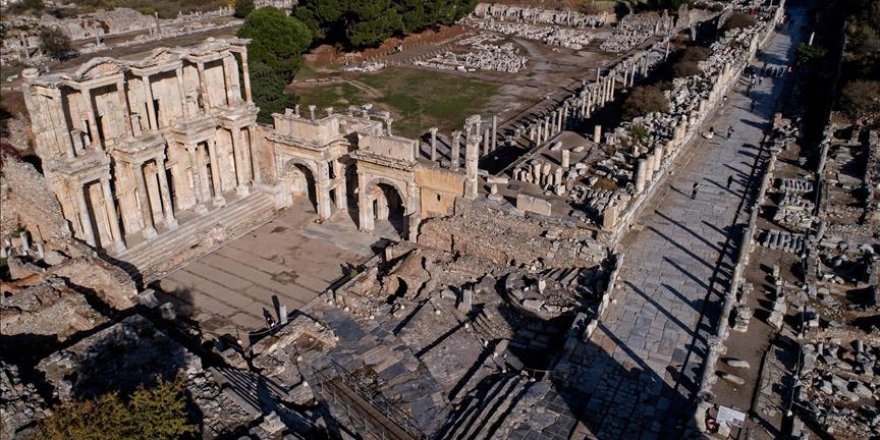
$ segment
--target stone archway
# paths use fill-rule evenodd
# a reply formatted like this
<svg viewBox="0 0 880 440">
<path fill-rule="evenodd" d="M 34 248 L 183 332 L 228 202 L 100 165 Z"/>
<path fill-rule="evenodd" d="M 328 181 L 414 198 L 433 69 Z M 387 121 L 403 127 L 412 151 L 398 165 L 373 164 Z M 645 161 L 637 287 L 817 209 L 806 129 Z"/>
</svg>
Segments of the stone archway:
<svg viewBox="0 0 880 440">
<path fill-rule="evenodd" d="M 395 186 L 387 183 L 379 182 L 375 186 L 373 205 L 374 216 L 377 223 L 385 221 L 389 222 L 400 237 L 407 237 L 407 211 L 404 197 Z"/>
<path fill-rule="evenodd" d="M 289 160 L 285 167 L 282 180 L 286 185 L 289 190 L 294 201 L 301 200 L 308 200 L 312 207 L 317 213 L 318 209 L 317 183 L 315 177 L 315 170 L 307 163 L 295 160 Z"/>
<path fill-rule="evenodd" d="M 373 178 L 360 188 L 361 196 L 359 203 L 360 230 L 370 231 L 374 230 L 377 223 L 388 222 L 400 238 L 407 238 L 409 231 L 408 219 L 412 212 L 407 184 L 384 178 Z"/>
</svg>

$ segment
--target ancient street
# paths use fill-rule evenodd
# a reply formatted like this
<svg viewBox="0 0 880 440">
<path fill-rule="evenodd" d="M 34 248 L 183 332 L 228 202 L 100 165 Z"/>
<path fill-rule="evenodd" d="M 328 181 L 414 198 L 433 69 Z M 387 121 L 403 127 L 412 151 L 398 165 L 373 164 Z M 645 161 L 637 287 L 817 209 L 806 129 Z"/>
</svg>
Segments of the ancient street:
<svg viewBox="0 0 880 440">
<path fill-rule="evenodd" d="M 711 140 L 699 135 L 692 140 L 680 164 L 650 201 L 621 245 L 625 260 L 609 310 L 592 337 L 593 342 L 611 356 L 599 356 L 590 371 L 595 388 L 587 407 L 587 419 L 595 420 L 600 429 L 591 434 L 599 439 L 622 438 L 663 438 L 682 429 L 680 425 L 690 414 L 689 403 L 698 384 L 709 336 L 716 326 L 723 293 L 729 278 L 737 243 L 730 233 L 747 218 L 743 204 L 744 191 L 748 186 L 760 184 L 761 175 L 752 175 L 762 139 L 769 127 L 784 79 L 765 78 L 746 95 L 748 81 L 745 73 L 734 91 L 713 118 L 705 123 L 702 132 L 714 127 L 715 135 Z M 786 65 L 792 61 L 797 39 L 791 35 L 803 21 L 803 10 L 791 9 L 792 24 L 770 38 L 763 57 L 751 64 L 760 69 L 764 60 L 773 65 Z M 621 368 L 635 372 L 628 376 L 606 373 Z M 575 435 L 590 435 L 583 425 Z M 756 100 L 754 110 L 750 109 L 752 97 Z M 694 184 L 699 185 L 692 199 Z M 728 138 L 728 126 L 734 130 Z M 726 181 L 733 179 L 729 189 Z"/>
</svg>

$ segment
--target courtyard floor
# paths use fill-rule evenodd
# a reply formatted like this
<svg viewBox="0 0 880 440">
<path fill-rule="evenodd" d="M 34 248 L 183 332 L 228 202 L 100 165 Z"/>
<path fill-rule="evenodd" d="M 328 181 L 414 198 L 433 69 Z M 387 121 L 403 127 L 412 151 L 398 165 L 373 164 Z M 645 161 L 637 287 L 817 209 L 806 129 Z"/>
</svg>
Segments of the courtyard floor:
<svg viewBox="0 0 880 440">
<path fill-rule="evenodd" d="M 348 275 L 353 268 L 369 259 L 385 237 L 396 237 L 389 222 L 377 222 L 374 233 L 360 232 L 348 214 L 339 212 L 327 222 L 315 223 L 316 214 L 310 206 L 299 204 L 284 211 L 269 223 L 170 274 L 158 282 L 161 299 L 173 302 L 177 307 L 178 313 L 197 322 L 207 338 L 216 337 L 226 333 L 239 336 L 259 330 L 266 325 L 264 311 L 275 317 L 274 295 L 291 312 L 307 304 L 338 280 Z"/>
</svg>

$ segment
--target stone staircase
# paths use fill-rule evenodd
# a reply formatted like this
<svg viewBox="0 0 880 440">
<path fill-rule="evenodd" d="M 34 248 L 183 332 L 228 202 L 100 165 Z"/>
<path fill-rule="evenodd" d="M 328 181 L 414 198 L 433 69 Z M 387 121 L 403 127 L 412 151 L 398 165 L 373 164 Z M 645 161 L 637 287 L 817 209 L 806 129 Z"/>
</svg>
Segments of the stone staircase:
<svg viewBox="0 0 880 440">
<path fill-rule="evenodd" d="M 471 440 L 492 438 L 497 428 L 527 389 L 529 383 L 527 377 L 514 373 L 500 376 L 488 389 L 479 390 L 463 399 L 460 407 L 454 412 L 445 425 L 436 436 L 437 440 Z"/>
<path fill-rule="evenodd" d="M 154 240 L 137 244 L 114 258 L 139 284 L 146 285 L 155 280 L 193 260 L 214 251 L 226 243 L 242 236 L 271 221 L 276 212 L 275 204 L 271 196 L 259 190 L 256 190 L 248 196 L 237 200 L 232 200 L 224 207 L 211 210 L 207 214 L 186 220 L 180 220 L 180 225 L 176 230 L 163 232 Z"/>
</svg>

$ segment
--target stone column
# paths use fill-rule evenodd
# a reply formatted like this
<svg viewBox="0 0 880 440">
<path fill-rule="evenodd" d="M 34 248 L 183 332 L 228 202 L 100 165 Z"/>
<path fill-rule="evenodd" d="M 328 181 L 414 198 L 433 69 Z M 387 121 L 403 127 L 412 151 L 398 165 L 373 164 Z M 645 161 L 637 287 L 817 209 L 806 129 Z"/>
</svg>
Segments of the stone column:
<svg viewBox="0 0 880 440">
<path fill-rule="evenodd" d="M 117 95 L 120 102 L 121 110 L 123 110 L 123 122 L 122 122 L 125 132 L 128 136 L 132 136 L 133 132 L 132 121 L 129 108 L 123 80 L 119 80 L 116 85 L 117 89 Z"/>
<path fill-rule="evenodd" d="M 456 130 L 452 132 L 451 158 L 451 166 L 453 170 L 458 170 L 460 163 L 461 131 Z"/>
<path fill-rule="evenodd" d="M 654 171 L 656 172 L 660 170 L 663 154 L 663 149 L 662 144 L 661 146 L 655 147 L 654 154 Z"/>
<path fill-rule="evenodd" d="M 86 189 L 84 185 L 78 186 L 77 195 L 77 200 L 79 209 L 80 221 L 83 234 L 83 237 L 87 243 L 93 247 L 97 246 L 94 234 L 94 229 L 89 215 L 88 206 L 85 197 L 85 193 Z"/>
<path fill-rule="evenodd" d="M 496 150 L 497 146 L 497 125 L 498 119 L 497 115 L 493 115 L 492 117 L 492 121 L 491 144 L 491 149 L 492 151 Z"/>
<path fill-rule="evenodd" d="M 202 106 L 203 110 L 207 111 L 212 105 L 208 91 L 205 72 L 204 63 L 198 62 L 197 66 L 199 81 L 199 86 L 200 94 L 202 98 Z"/>
<path fill-rule="evenodd" d="M 201 215 L 207 213 L 207 209 L 204 204 L 207 198 L 207 188 L 204 188 L 204 182 L 202 176 L 204 172 L 202 169 L 196 153 L 197 146 L 191 145 L 185 145 L 185 149 L 187 150 L 189 157 L 191 173 L 193 181 L 197 203 L 195 207 L 195 212 Z"/>
<path fill-rule="evenodd" d="M 636 193 L 639 194 L 643 192 L 645 188 L 646 172 L 646 163 L 645 159 L 639 159 L 636 170 L 635 179 L 635 183 Z"/>
<path fill-rule="evenodd" d="M 245 50 L 240 53 L 242 61 L 242 68 L 245 91 L 245 95 L 247 103 L 252 103 L 252 94 L 250 81 L 248 64 L 247 59 L 247 54 Z"/>
<path fill-rule="evenodd" d="M 147 101 L 148 121 L 152 130 L 158 130 L 158 125 L 156 111 L 154 101 L 154 97 L 152 91 L 151 84 L 149 79 L 149 75 L 144 75 L 141 79 L 141 83 L 143 87 L 144 91 L 145 98 Z"/>
<path fill-rule="evenodd" d="M 483 132 L 482 151 L 483 156 L 487 156 L 489 154 L 490 146 L 490 128 L 486 128 Z"/>
<path fill-rule="evenodd" d="M 216 152 L 216 139 L 212 139 L 207 142 L 207 146 L 211 167 L 211 179 L 213 184 L 214 200 L 214 205 L 220 207 L 225 206 L 226 201 L 222 194 L 221 169 Z"/>
<path fill-rule="evenodd" d="M 109 185 L 109 178 L 105 177 L 101 178 L 102 192 L 104 197 L 106 213 L 109 220 L 111 234 L 113 235 L 114 245 L 114 250 L 118 253 L 124 252 L 126 248 L 123 240 L 121 234 L 114 198 Z"/>
<path fill-rule="evenodd" d="M 161 197 L 165 219 L 165 225 L 171 230 L 178 228 L 178 223 L 174 217 L 173 208 L 170 195 L 171 195 L 165 166 L 165 159 L 164 154 L 156 158 L 157 170 L 157 177 L 159 182 Z"/>
<path fill-rule="evenodd" d="M 433 127 L 429 129 L 431 138 L 430 139 L 430 157 L 431 161 L 436 161 L 437 157 L 437 137 L 438 127 Z"/>
<path fill-rule="evenodd" d="M 597 145 L 601 143 L 601 137 L 602 129 L 601 125 L 595 125 L 594 127 L 593 142 L 597 144 Z"/>
<path fill-rule="evenodd" d="M 318 174 L 315 178 L 316 192 L 317 212 L 320 219 L 323 220 L 329 219 L 332 215 L 332 209 L 330 195 L 329 164 L 325 162 L 320 162 L 318 165 Z"/>
<path fill-rule="evenodd" d="M 362 173 L 358 175 L 359 221 L 359 229 L 363 231 L 370 231 L 374 230 L 374 215 L 371 195 L 371 191 L 366 186 L 367 182 L 365 177 Z"/>
<path fill-rule="evenodd" d="M 94 150 L 100 150 L 100 145 L 99 132 L 91 99 L 89 87 L 81 90 L 81 94 L 86 108 L 88 122 L 90 129 L 90 135 L 91 145 Z"/>
<path fill-rule="evenodd" d="M 653 153 L 649 153 L 645 159 L 645 179 L 646 183 L 652 182 L 654 171 L 654 157 Z"/>
<path fill-rule="evenodd" d="M 142 234 L 145 239 L 151 240 L 157 237 L 157 233 L 153 223 L 152 211 L 146 185 L 144 169 L 143 164 L 137 164 L 132 166 L 137 188 L 137 196 L 140 208 L 142 228 Z"/>
<path fill-rule="evenodd" d="M 176 77 L 178 88 L 179 97 L 179 101 L 181 105 L 182 111 L 182 116 L 186 117 L 190 116 L 188 107 L 186 103 L 187 99 L 183 79 L 184 76 L 182 67 L 178 67 L 176 70 Z"/>
<path fill-rule="evenodd" d="M 249 190 L 247 186 L 246 165 L 244 156 L 242 153 L 241 128 L 236 127 L 231 130 L 234 161 L 237 182 L 236 193 L 240 196 L 246 196 L 249 194 Z"/>
<path fill-rule="evenodd" d="M 466 143 L 465 150 L 465 166 L 466 170 L 465 189 L 464 194 L 465 198 L 472 199 L 476 198 L 478 190 L 478 173 L 479 145 L 478 141 L 472 140 Z"/>
<path fill-rule="evenodd" d="M 250 154 L 249 159 L 252 167 L 254 184 L 261 183 L 262 181 L 260 166 L 259 150 L 257 144 L 258 142 L 255 125 L 248 126 L 249 141 L 247 147 Z"/>
<path fill-rule="evenodd" d="M 233 106 L 237 101 L 234 92 L 232 81 L 232 76 L 233 72 L 237 75 L 237 72 L 233 71 L 229 61 L 233 57 L 231 56 L 224 57 L 222 62 L 223 68 L 224 79 L 224 83 L 226 90 L 226 94 L 227 106 Z"/>
<path fill-rule="evenodd" d="M 570 167 L 570 150 L 564 148 L 561 152 L 561 164 L 562 168 L 567 169 Z"/>
<path fill-rule="evenodd" d="M 633 64 L 631 73 L 630 78 L 629 87 L 633 87 L 636 74 L 637 74 L 638 62 L 637 62 Z"/>
<path fill-rule="evenodd" d="M 332 163 L 335 178 L 334 187 L 336 203 L 337 209 L 347 210 L 348 206 L 347 199 L 347 190 L 345 170 L 343 164 L 336 158 Z"/>
</svg>

